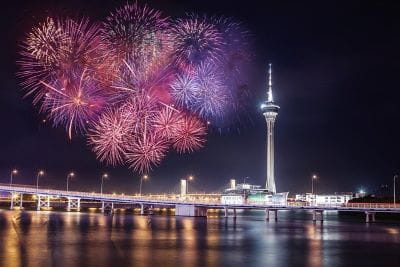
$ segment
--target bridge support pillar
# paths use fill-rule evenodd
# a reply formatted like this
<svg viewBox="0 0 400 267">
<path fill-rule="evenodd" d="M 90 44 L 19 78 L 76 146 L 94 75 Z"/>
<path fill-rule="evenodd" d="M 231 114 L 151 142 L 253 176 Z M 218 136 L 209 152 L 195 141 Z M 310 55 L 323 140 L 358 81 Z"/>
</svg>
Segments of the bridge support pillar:
<svg viewBox="0 0 400 267">
<path fill-rule="evenodd" d="M 104 212 L 108 209 L 110 209 L 110 212 L 113 213 L 114 211 L 114 203 L 112 202 L 108 202 L 102 201 L 102 205 L 101 210 L 102 213 L 106 213 Z"/>
<path fill-rule="evenodd" d="M 229 211 L 228 208 L 225 207 L 224 210 L 224 216 L 226 219 L 229 215 Z"/>
<path fill-rule="evenodd" d="M 266 220 L 269 221 L 270 219 L 270 212 L 273 212 L 274 214 L 274 218 L 276 222 L 278 219 L 278 210 L 276 209 L 267 209 L 265 210 L 266 214 Z"/>
<path fill-rule="evenodd" d="M 19 207 L 21 210 L 23 207 L 23 194 L 21 193 L 13 193 L 11 194 L 10 205 L 10 209 L 12 209 L 16 206 L 20 206 Z"/>
<path fill-rule="evenodd" d="M 78 198 L 68 197 L 68 202 L 67 211 L 71 211 L 73 209 L 77 210 L 79 213 L 80 209 L 80 198 Z"/>
<path fill-rule="evenodd" d="M 40 211 L 42 207 L 48 209 L 50 208 L 50 196 L 46 195 L 37 195 L 37 210 Z"/>
<path fill-rule="evenodd" d="M 323 210 L 313 210 L 313 221 L 316 222 L 318 220 L 322 222 L 323 222 Z"/>
<path fill-rule="evenodd" d="M 366 223 L 373 222 L 375 222 L 376 221 L 375 216 L 375 212 L 367 212 L 369 211 L 365 212 L 366 216 Z"/>
<path fill-rule="evenodd" d="M 140 214 L 143 215 L 144 215 L 144 204 L 140 204 Z"/>
<path fill-rule="evenodd" d="M 207 208 L 205 207 L 199 207 L 194 205 L 184 204 L 177 204 L 175 207 L 175 215 L 178 216 L 197 217 L 206 217 L 207 215 Z"/>
<path fill-rule="evenodd" d="M 235 208 L 233 210 L 233 217 L 235 220 L 237 216 L 237 212 Z"/>
</svg>

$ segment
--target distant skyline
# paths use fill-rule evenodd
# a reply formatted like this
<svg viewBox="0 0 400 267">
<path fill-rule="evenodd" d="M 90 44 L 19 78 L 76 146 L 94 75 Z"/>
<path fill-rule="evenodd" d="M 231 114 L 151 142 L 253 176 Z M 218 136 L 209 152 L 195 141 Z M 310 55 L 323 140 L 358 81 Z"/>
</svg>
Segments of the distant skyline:
<svg viewBox="0 0 400 267">
<path fill-rule="evenodd" d="M 259 106 L 266 98 L 268 62 L 273 62 L 274 100 L 281 107 L 275 128 L 275 175 L 277 191 L 301 192 L 310 191 L 312 174 L 316 173 L 320 178 L 315 184 L 316 192 L 355 191 L 361 188 L 371 192 L 383 184 L 392 185 L 393 175 L 399 172 L 399 118 L 400 112 L 398 83 L 400 35 L 399 3 L 354 1 L 346 3 L 309 1 L 305 3 L 296 2 L 234 3 L 227 1 L 168 1 L 139 1 L 164 11 L 166 15 L 177 16 L 190 12 L 231 16 L 243 22 L 250 31 L 255 44 L 253 72 L 251 76 L 252 96 L 248 119 L 242 121 L 234 131 L 213 132 L 209 135 L 206 147 L 190 155 L 172 153 L 149 174 L 150 178 L 143 186 L 143 192 L 179 190 L 179 179 L 193 174 L 195 178 L 191 188 L 201 191 L 218 191 L 227 186 L 230 178 L 236 178 L 238 182 L 249 176 L 249 183 L 264 185 L 266 177 L 266 123 Z M 2 123 L 0 137 L 0 182 L 8 182 L 11 169 L 16 168 L 20 171 L 14 179 L 15 183 L 34 183 L 37 170 L 44 169 L 46 173 L 40 184 L 65 187 L 67 175 L 72 169 L 77 177 L 71 180 L 69 189 L 100 190 L 100 177 L 106 171 L 111 178 L 105 185 L 105 191 L 131 193 L 139 191 L 140 176 L 129 171 L 126 167 L 110 168 L 98 162 L 83 138 L 68 139 L 64 131 L 42 122 L 42 118 L 32 106 L 29 99 L 25 99 L 16 78 L 19 45 L 31 28 L 46 17 L 61 14 L 71 16 L 87 14 L 100 20 L 105 18 L 106 14 L 126 1 L 44 1 L 8 2 L 1 18 L 2 40 L 1 44 L 0 99 L 0 119 Z"/>
</svg>

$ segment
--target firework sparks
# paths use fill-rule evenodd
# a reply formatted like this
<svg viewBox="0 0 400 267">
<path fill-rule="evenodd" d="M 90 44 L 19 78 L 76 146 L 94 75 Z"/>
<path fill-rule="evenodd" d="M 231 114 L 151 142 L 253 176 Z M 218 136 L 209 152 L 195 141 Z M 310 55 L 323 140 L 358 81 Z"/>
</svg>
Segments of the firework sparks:
<svg viewBox="0 0 400 267">
<path fill-rule="evenodd" d="M 126 5 L 112 13 L 107 18 L 104 24 L 103 37 L 104 41 L 113 52 L 124 59 L 132 59 L 146 61 L 141 63 L 148 63 L 148 61 L 159 56 L 168 44 L 168 38 L 169 36 L 165 31 L 168 26 L 168 18 L 163 17 L 161 12 L 152 9 L 145 5 L 142 7 L 136 1 L 135 3 Z"/>
<path fill-rule="evenodd" d="M 172 107 L 168 106 L 164 106 L 161 110 L 157 115 L 154 120 L 153 125 L 154 128 L 156 133 L 160 135 L 162 137 L 169 140 L 177 135 L 177 130 L 181 121 L 181 116 L 180 112 Z"/>
<path fill-rule="evenodd" d="M 132 127 L 128 120 L 120 110 L 107 110 L 101 117 L 98 122 L 95 123 L 89 133 L 88 141 L 99 160 L 113 166 L 124 163 L 124 157 L 127 147 L 131 140 Z"/>
<path fill-rule="evenodd" d="M 172 20 L 147 5 L 126 4 L 109 15 L 103 23 L 92 23 L 87 19 L 78 20 L 49 18 L 31 30 L 22 46 L 19 76 L 26 93 L 56 127 L 65 127 L 69 137 L 76 133 L 87 134 L 88 143 L 100 161 L 110 165 L 127 164 L 135 172 L 146 173 L 159 164 L 170 148 L 180 153 L 191 152 L 204 146 L 206 133 L 205 122 L 222 120 L 237 110 L 243 90 L 240 74 L 246 53 L 244 33 L 239 24 L 225 18 L 190 15 L 185 18 Z"/>
<path fill-rule="evenodd" d="M 221 33 L 217 30 L 215 26 L 207 22 L 207 19 L 193 15 L 186 19 L 178 19 L 172 28 L 172 32 L 174 39 L 174 46 L 175 50 L 174 53 L 179 63 L 183 64 L 185 66 L 192 64 L 198 64 L 206 60 L 210 60 L 217 61 L 219 58 L 222 50 L 223 40 Z"/>
<path fill-rule="evenodd" d="M 187 108 L 189 107 L 196 102 L 196 98 L 198 97 L 198 89 L 199 85 L 194 75 L 189 74 L 185 74 L 183 75 L 178 75 L 176 79 L 171 85 L 171 94 L 178 106 Z"/>
<path fill-rule="evenodd" d="M 173 142 L 173 146 L 179 153 L 192 152 L 195 150 L 199 149 L 204 146 L 205 141 L 206 129 L 202 121 L 195 117 L 191 115 L 186 115 L 182 117 L 182 118 L 178 126 L 176 133 L 176 137 Z"/>
<path fill-rule="evenodd" d="M 168 148 L 168 144 L 165 139 L 157 135 L 153 134 L 147 134 L 145 133 L 141 136 L 139 136 L 133 140 L 128 149 L 126 156 L 129 167 L 136 171 L 140 173 L 148 173 L 153 167 L 158 165 L 164 157 L 166 153 Z"/>
<path fill-rule="evenodd" d="M 85 132 L 88 123 L 93 122 L 101 112 L 106 103 L 106 97 L 96 85 L 95 83 L 85 76 L 85 72 L 84 70 L 78 79 L 66 81 L 60 78 L 54 86 L 43 81 L 41 82 L 47 90 L 41 108 L 43 112 L 48 112 L 48 116 L 52 119 L 55 126 L 61 125 L 66 127 L 69 137 L 71 140 L 73 130 L 80 132 Z"/>
</svg>

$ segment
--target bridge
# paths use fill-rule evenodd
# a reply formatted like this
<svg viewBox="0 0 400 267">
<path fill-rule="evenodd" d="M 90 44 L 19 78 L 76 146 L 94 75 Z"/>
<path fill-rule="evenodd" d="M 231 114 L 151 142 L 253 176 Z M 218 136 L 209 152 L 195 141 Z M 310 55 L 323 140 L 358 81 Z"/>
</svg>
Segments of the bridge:
<svg viewBox="0 0 400 267">
<path fill-rule="evenodd" d="M 313 221 L 323 221 L 323 211 L 359 212 L 366 213 L 365 222 L 375 222 L 375 213 L 400 213 L 400 205 L 398 208 L 395 204 L 381 203 L 349 203 L 339 206 L 316 205 L 312 206 L 303 204 L 289 203 L 285 205 L 277 205 L 265 203 L 231 204 L 225 204 L 213 195 L 206 194 L 189 197 L 182 197 L 179 195 L 155 195 L 143 196 L 108 194 L 102 193 L 44 189 L 34 187 L 27 185 L 11 185 L 0 184 L 0 193 L 9 195 L 10 209 L 14 209 L 16 207 L 23 208 L 23 195 L 31 195 L 36 201 L 36 210 L 47 209 L 51 208 L 51 202 L 55 199 L 59 199 L 65 201 L 67 211 L 81 211 L 81 201 L 88 201 L 93 204 L 96 203 L 101 204 L 101 213 L 108 211 L 113 212 L 116 204 L 122 204 L 128 207 L 140 206 L 140 211 L 141 215 L 145 215 L 145 207 L 168 207 L 174 209 L 176 216 L 207 216 L 207 211 L 211 209 L 223 210 L 225 218 L 230 217 L 230 210 L 233 218 L 236 218 L 237 210 L 264 210 L 266 214 L 266 220 L 270 219 L 271 211 L 275 220 L 278 220 L 278 211 L 289 210 L 300 210 L 313 212 Z"/>
</svg>

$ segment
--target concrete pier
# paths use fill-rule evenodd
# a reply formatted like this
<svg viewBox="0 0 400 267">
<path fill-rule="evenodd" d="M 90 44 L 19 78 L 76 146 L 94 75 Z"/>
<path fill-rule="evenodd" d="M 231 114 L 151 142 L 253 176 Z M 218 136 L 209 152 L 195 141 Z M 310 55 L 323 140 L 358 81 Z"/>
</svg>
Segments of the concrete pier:
<svg viewBox="0 0 400 267">
<path fill-rule="evenodd" d="M 266 215 L 266 220 L 269 221 L 270 219 L 270 212 L 271 212 L 275 215 L 273 215 L 276 222 L 278 219 L 278 210 L 276 209 L 265 209 Z"/>
<path fill-rule="evenodd" d="M 191 205 L 179 204 L 175 206 L 175 215 L 178 216 L 198 217 L 206 217 L 207 215 L 207 208 L 203 207 L 196 207 L 195 205 Z"/>
</svg>

